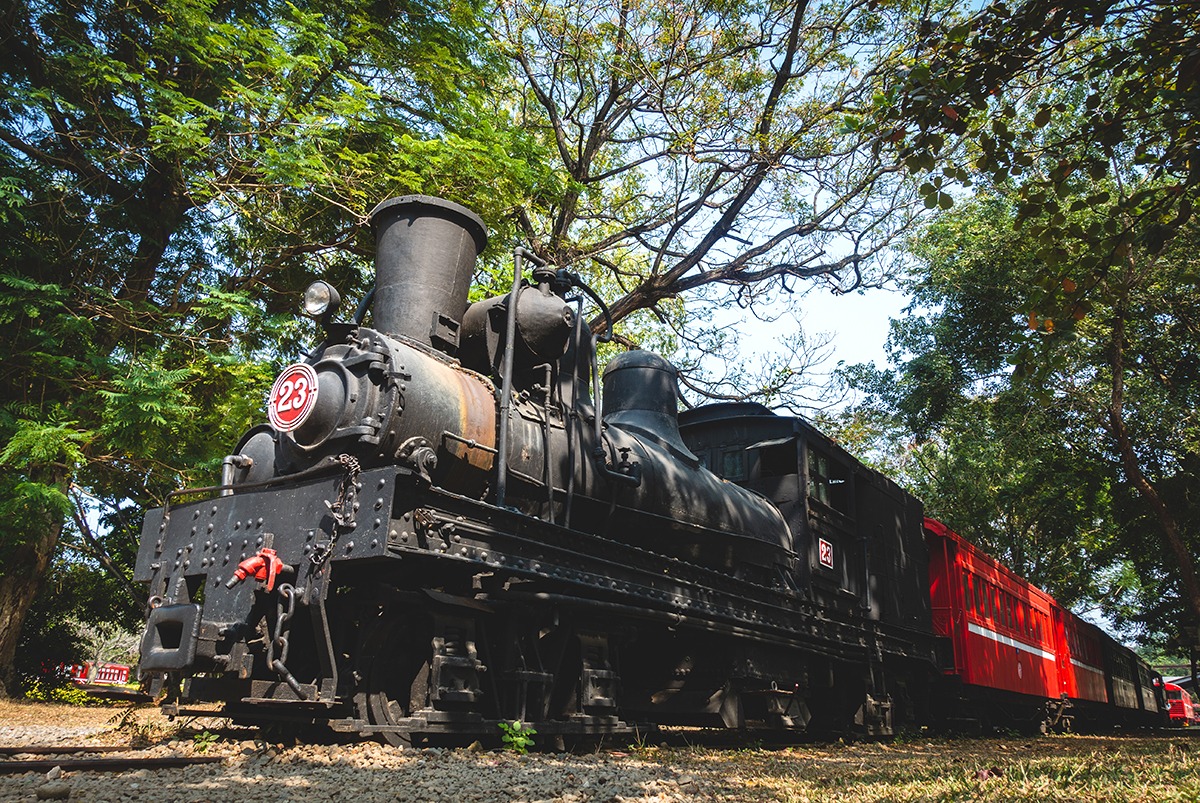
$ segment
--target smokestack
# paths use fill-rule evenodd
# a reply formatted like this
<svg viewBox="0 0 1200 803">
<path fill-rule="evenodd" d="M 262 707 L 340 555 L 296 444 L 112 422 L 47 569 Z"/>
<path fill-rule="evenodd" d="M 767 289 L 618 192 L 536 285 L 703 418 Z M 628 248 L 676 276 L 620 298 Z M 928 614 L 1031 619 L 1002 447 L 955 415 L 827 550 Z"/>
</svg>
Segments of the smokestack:
<svg viewBox="0 0 1200 803">
<path fill-rule="evenodd" d="M 369 218 L 376 237 L 376 287 L 372 307 L 374 328 L 389 334 L 400 335 L 429 346 L 453 353 L 457 347 L 459 325 L 466 307 L 477 256 L 487 245 L 487 231 L 482 219 L 463 206 L 437 197 L 414 195 L 389 199 L 376 206 Z"/>
</svg>

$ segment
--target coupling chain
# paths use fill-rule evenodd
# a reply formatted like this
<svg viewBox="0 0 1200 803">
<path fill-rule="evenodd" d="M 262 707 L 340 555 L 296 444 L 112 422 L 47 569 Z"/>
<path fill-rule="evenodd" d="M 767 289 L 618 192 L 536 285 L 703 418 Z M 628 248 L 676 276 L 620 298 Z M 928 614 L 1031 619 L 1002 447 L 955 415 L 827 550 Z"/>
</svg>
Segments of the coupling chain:
<svg viewBox="0 0 1200 803">
<path fill-rule="evenodd" d="M 294 614 L 296 597 L 295 588 L 289 584 L 281 584 L 279 591 L 279 599 L 276 606 L 276 617 L 277 629 L 276 641 L 279 648 L 279 660 L 286 662 L 288 655 L 288 631 L 290 627 L 289 623 Z"/>
<path fill-rule="evenodd" d="M 339 537 L 343 530 L 353 530 L 357 525 L 356 519 L 358 482 L 361 471 L 361 466 L 357 458 L 349 454 L 342 453 L 335 460 L 344 467 L 345 472 L 339 485 L 336 499 L 331 502 L 327 500 L 325 504 L 334 519 L 335 525 L 331 540 L 327 545 L 317 544 L 310 557 L 313 566 L 319 568 L 328 560 Z"/>
<path fill-rule="evenodd" d="M 307 698 L 302 687 L 286 666 L 289 650 L 288 630 L 290 619 L 294 616 L 297 592 L 293 586 L 285 583 L 277 588 L 278 598 L 276 605 L 274 636 L 268 644 L 267 655 L 268 665 L 302 699 Z"/>
</svg>

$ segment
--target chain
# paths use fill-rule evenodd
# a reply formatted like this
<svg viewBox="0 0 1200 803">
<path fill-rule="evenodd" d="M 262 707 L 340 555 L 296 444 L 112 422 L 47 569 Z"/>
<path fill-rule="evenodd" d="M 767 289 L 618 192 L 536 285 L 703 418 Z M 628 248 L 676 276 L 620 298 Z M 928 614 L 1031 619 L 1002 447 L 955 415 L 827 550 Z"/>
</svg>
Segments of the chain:
<svg viewBox="0 0 1200 803">
<path fill-rule="evenodd" d="M 278 659 L 281 663 L 287 661 L 289 645 L 287 632 L 289 627 L 289 621 L 294 614 L 296 596 L 294 587 L 289 584 L 281 584 L 277 590 L 278 600 L 276 605 L 275 632 L 273 645 L 279 649 Z"/>
<path fill-rule="evenodd" d="M 293 586 L 285 583 L 280 585 L 277 590 L 278 597 L 276 607 L 274 638 L 268 643 L 267 656 L 268 664 L 296 693 L 302 699 L 306 699 L 302 687 L 286 666 L 289 650 L 289 641 L 288 637 L 289 621 L 294 614 L 297 594 Z"/>
<path fill-rule="evenodd" d="M 320 567 L 328 560 L 342 531 L 354 529 L 357 525 L 355 516 L 357 505 L 358 481 L 362 466 L 354 456 L 344 453 L 338 456 L 337 460 L 345 469 L 345 473 L 339 486 L 337 498 L 332 502 L 326 501 L 326 505 L 333 517 L 335 522 L 333 537 L 327 545 L 316 544 L 310 559 L 314 567 Z"/>
<path fill-rule="evenodd" d="M 357 495 L 357 482 L 362 469 L 356 457 L 343 453 L 336 459 L 347 469 L 340 485 L 337 499 L 328 505 L 336 521 L 338 528 L 352 529 L 357 526 L 355 518 Z"/>
</svg>

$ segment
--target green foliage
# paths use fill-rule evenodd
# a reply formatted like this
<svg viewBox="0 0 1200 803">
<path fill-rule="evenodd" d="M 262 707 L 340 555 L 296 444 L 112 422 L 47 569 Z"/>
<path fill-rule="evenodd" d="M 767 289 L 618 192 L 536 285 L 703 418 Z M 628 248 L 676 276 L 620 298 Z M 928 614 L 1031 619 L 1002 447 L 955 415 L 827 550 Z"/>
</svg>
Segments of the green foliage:
<svg viewBox="0 0 1200 803">
<path fill-rule="evenodd" d="M 1192 413 L 1200 401 L 1200 337 L 1200 278 L 1190 257 L 1200 240 L 1200 230 L 1187 226 L 1157 254 L 1133 250 L 1126 264 L 1090 278 L 1084 297 L 1082 276 L 1072 271 L 1049 270 L 1041 256 L 1040 235 L 1012 224 L 1019 213 L 1015 193 L 982 193 L 939 216 L 911 246 L 920 261 L 909 284 L 915 300 L 907 318 L 894 322 L 889 345 L 896 371 L 881 372 L 859 367 L 846 373 L 850 383 L 867 393 L 866 408 L 842 427 L 887 461 L 935 514 L 1070 604 L 1094 605 L 1151 640 L 1161 640 L 1179 628 L 1188 596 L 1186 563 L 1164 546 L 1165 530 L 1146 489 L 1166 500 L 1166 515 L 1177 519 L 1189 549 L 1196 550 L 1191 494 L 1175 491 L 1200 453 L 1200 423 Z M 1075 304 L 1076 313 L 1057 320 L 1043 313 L 1053 296 L 1059 305 Z M 1072 213 L 1077 221 L 1114 214 L 1110 208 L 1088 208 Z"/>
<path fill-rule="evenodd" d="M 26 420 L 18 420 L 6 446 L 0 453 L 0 465 L 18 468 L 57 463 L 73 468 L 84 462 L 85 458 L 81 445 L 87 440 L 88 434 L 74 428 L 71 423 L 44 423 Z"/>
<path fill-rule="evenodd" d="M 93 704 L 97 701 L 85 691 L 68 683 L 60 684 L 54 684 L 44 680 L 34 680 L 29 685 L 25 693 L 26 699 L 36 702 L 47 702 L 78 706 Z"/>
<path fill-rule="evenodd" d="M 498 220 L 547 176 L 531 167 L 537 148 L 497 104 L 488 88 L 499 63 L 483 35 L 475 2 L 253 0 L 230 7 L 201 0 L 102 1 L 32 0 L 9 9 L 0 77 L 0 321 L 5 330 L 0 391 L 0 551 L 0 577 L 19 577 L 34 585 L 57 541 L 62 578 L 83 580 L 75 564 L 119 575 L 111 592 L 127 596 L 139 517 L 129 511 L 153 505 L 179 485 L 215 480 L 221 456 L 256 419 L 273 375 L 310 335 L 297 319 L 295 293 L 316 273 L 339 283 L 349 299 L 368 283 L 366 234 L 359 223 L 374 203 L 393 195 L 428 191 L 468 203 L 489 218 Z M 22 610 L 0 612 L 0 682 L 7 671 Z"/>
<path fill-rule="evenodd" d="M 511 722 L 505 721 L 498 722 L 498 726 L 502 734 L 501 738 L 505 748 L 520 755 L 526 754 L 530 748 L 535 745 L 534 737 L 537 733 L 536 729 L 519 720 L 515 720 Z"/>
<path fill-rule="evenodd" d="M 880 148 L 893 150 L 910 171 L 927 176 L 922 190 L 927 205 L 948 208 L 953 199 L 945 189 L 974 180 L 1016 187 L 1017 218 L 1032 230 L 1049 273 L 1069 266 L 1084 277 L 1121 262 L 1133 247 L 1155 255 L 1188 224 L 1200 192 L 1200 172 L 1195 155 L 1200 144 L 1200 66 L 1200 10 L 1195 3 L 1157 2 L 1124 5 L 1105 2 L 1056 3 L 1051 0 L 1027 0 L 1013 4 L 991 3 L 966 16 L 952 12 L 927 24 L 910 66 L 871 104 L 870 124 Z M 1084 223 L 1072 218 L 1074 212 L 1111 204 L 1113 214 Z M 1114 188 L 1107 179 L 1138 185 Z M 1083 241 L 1087 248 L 1072 248 L 1070 240 Z"/>
<path fill-rule="evenodd" d="M 196 752 L 201 753 L 205 753 L 209 748 L 220 740 L 220 735 L 211 732 L 206 729 L 198 733 L 193 736 L 193 746 Z"/>
</svg>

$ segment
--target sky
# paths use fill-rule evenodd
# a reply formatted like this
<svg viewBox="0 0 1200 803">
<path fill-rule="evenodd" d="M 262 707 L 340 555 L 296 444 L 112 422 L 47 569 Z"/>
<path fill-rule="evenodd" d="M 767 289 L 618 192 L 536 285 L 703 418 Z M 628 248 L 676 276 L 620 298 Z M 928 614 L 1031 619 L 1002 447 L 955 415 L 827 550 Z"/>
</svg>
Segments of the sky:
<svg viewBox="0 0 1200 803">
<path fill-rule="evenodd" d="M 779 349 L 778 343 L 782 336 L 795 328 L 797 315 L 808 342 L 828 341 L 822 351 L 828 356 L 812 368 L 808 384 L 816 389 L 823 386 L 841 362 L 848 366 L 860 363 L 872 363 L 881 370 L 889 367 L 885 348 L 892 319 L 905 317 L 904 309 L 911 301 L 906 294 L 895 290 L 871 289 L 838 296 L 824 287 L 818 286 L 810 289 L 802 296 L 789 299 L 795 314 L 786 314 L 771 322 L 763 321 L 733 306 L 717 311 L 715 321 L 738 334 L 742 361 L 751 362 Z M 816 390 L 818 395 L 808 397 L 812 406 L 803 405 L 793 411 L 804 415 L 812 415 L 818 409 L 833 411 L 853 402 L 853 395 L 836 396 Z M 719 367 L 711 366 L 714 376 L 723 373 Z"/>
<path fill-rule="evenodd" d="M 905 306 L 910 302 L 908 296 L 898 291 L 873 289 L 839 296 L 820 290 L 808 294 L 802 301 L 803 323 L 811 333 L 828 333 L 831 337 L 830 367 L 843 360 L 847 365 L 873 361 L 880 368 L 887 366 L 885 346 L 889 331 L 889 319 L 902 317 Z"/>
</svg>

